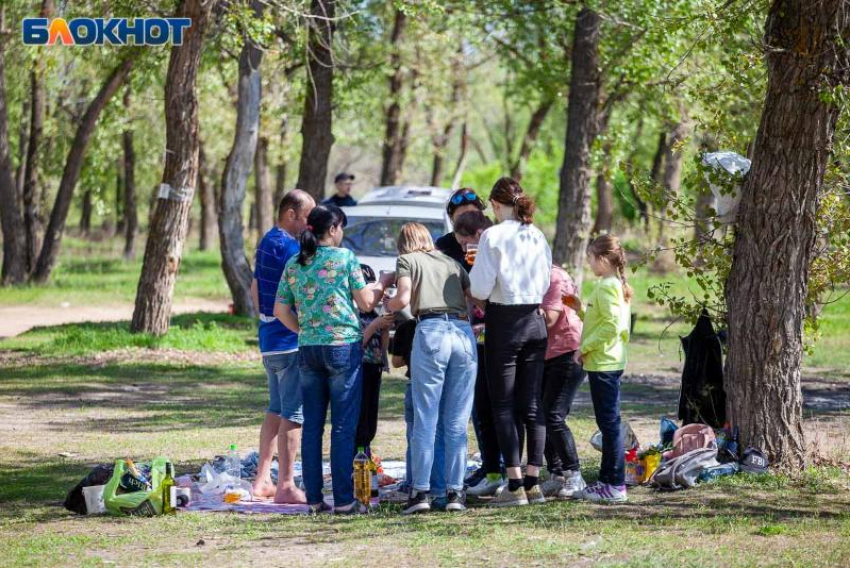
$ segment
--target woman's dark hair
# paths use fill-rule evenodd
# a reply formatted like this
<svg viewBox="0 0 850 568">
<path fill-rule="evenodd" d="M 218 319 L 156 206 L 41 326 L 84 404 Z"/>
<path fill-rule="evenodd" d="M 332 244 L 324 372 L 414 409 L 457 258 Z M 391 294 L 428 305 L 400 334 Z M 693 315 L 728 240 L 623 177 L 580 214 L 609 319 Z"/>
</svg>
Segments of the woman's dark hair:
<svg viewBox="0 0 850 568">
<path fill-rule="evenodd" d="M 464 187 L 453 191 L 447 203 L 446 211 L 450 219 L 457 209 L 466 205 L 473 204 L 481 211 L 486 210 L 486 203 L 476 193 L 472 188 Z M 475 196 L 472 200 L 468 197 L 470 194 Z"/>
<path fill-rule="evenodd" d="M 529 224 L 533 223 L 536 206 L 532 197 L 526 194 L 523 189 L 517 181 L 508 177 L 503 177 L 496 182 L 491 190 L 490 199 L 503 205 L 512 206 L 515 219 L 524 224 Z"/>
<path fill-rule="evenodd" d="M 465 237 L 474 237 L 478 232 L 490 228 L 493 224 L 491 220 L 480 211 L 470 211 L 460 215 L 453 225 L 454 232 L 459 235 Z"/>
<path fill-rule="evenodd" d="M 347 220 L 345 213 L 338 207 L 334 205 L 319 205 L 314 208 L 308 216 L 307 221 L 307 226 L 299 237 L 300 251 L 297 261 L 300 265 L 305 266 L 310 259 L 315 255 L 319 245 L 318 244 L 320 239 L 324 238 L 332 227 L 340 226 L 345 227 Z"/>
</svg>

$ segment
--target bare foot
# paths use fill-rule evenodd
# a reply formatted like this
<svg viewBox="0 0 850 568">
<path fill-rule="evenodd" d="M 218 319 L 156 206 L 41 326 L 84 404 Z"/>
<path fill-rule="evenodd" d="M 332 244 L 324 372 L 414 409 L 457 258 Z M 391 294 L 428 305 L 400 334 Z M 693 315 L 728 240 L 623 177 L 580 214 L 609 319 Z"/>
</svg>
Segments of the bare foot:
<svg viewBox="0 0 850 568">
<path fill-rule="evenodd" d="M 280 504 L 304 504 L 307 502 L 305 493 L 293 484 L 281 484 L 277 489 L 274 498 L 274 502 Z"/>
<path fill-rule="evenodd" d="M 275 496 L 276 492 L 276 487 L 269 478 L 265 480 L 258 480 L 253 484 L 252 490 L 254 497 L 265 498 L 270 498 Z"/>
</svg>

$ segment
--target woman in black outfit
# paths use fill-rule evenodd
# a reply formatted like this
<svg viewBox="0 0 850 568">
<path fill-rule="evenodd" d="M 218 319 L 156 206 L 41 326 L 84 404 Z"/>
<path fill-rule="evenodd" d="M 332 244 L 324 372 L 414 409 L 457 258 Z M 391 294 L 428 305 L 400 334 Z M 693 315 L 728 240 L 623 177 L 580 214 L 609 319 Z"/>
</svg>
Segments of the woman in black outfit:
<svg viewBox="0 0 850 568">
<path fill-rule="evenodd" d="M 508 486 L 496 494 L 492 504 L 498 506 L 514 506 L 546 501 L 539 486 L 539 470 L 543 463 L 546 429 L 542 410 L 538 409 L 547 341 L 547 330 L 540 306 L 550 282 L 551 251 L 543 233 L 533 225 L 534 202 L 514 179 L 502 178 L 496 182 L 489 196 L 498 224 L 482 233 L 474 266 L 470 274 L 472 297 L 487 301 L 485 321 L 487 330 L 485 348 L 488 384 L 500 448 L 505 460 Z M 519 424 L 523 424 L 527 436 L 528 452 L 526 478 L 522 479 Z"/>
</svg>

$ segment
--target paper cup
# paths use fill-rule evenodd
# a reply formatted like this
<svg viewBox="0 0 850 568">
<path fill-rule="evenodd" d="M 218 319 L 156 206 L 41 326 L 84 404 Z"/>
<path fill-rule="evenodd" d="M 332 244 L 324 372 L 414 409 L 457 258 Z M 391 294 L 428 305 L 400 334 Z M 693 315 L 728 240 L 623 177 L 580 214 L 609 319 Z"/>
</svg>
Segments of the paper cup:
<svg viewBox="0 0 850 568">
<path fill-rule="evenodd" d="M 104 485 L 83 487 L 83 494 L 86 504 L 87 514 L 101 514 L 106 513 L 106 510 L 103 498 Z"/>
</svg>

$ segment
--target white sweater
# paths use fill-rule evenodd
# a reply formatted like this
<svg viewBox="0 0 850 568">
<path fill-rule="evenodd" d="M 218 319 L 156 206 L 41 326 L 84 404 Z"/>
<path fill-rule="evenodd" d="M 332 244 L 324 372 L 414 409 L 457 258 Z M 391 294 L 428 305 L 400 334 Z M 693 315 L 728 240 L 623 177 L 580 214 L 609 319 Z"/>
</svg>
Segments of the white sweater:
<svg viewBox="0 0 850 568">
<path fill-rule="evenodd" d="M 543 233 L 534 225 L 523 225 L 515 220 L 506 220 L 488 229 L 482 234 L 474 264 L 470 275 L 472 296 L 481 300 L 489 300 L 494 303 L 507 305 L 540 304 L 549 286 L 552 257 L 551 250 Z"/>
</svg>

